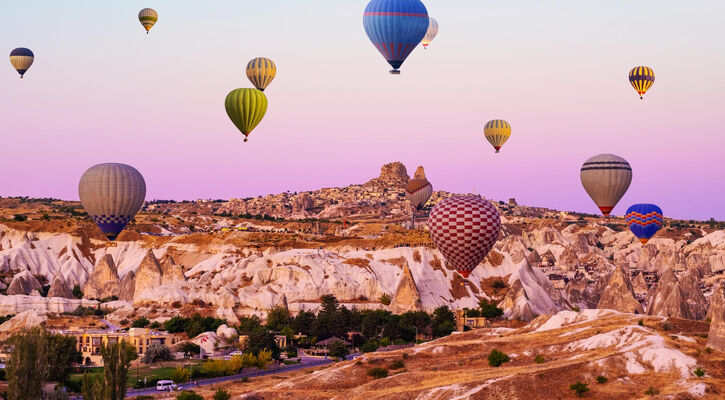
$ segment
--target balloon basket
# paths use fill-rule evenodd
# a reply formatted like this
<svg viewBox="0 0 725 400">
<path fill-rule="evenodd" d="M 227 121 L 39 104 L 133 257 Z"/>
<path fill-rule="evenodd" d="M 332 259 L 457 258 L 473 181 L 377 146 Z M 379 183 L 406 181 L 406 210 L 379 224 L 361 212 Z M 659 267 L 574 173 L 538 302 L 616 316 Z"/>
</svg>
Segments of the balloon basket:
<svg viewBox="0 0 725 400">
<path fill-rule="evenodd" d="M 392 75 L 400 75 L 401 71 L 396 69 L 392 69 L 394 70 L 390 70 L 389 73 Z"/>
</svg>

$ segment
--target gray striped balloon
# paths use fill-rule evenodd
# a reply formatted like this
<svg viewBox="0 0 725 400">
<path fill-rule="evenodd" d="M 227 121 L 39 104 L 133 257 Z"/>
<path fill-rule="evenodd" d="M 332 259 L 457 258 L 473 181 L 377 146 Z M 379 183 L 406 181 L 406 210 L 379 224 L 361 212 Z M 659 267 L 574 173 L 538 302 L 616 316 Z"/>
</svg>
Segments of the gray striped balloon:
<svg viewBox="0 0 725 400">
<path fill-rule="evenodd" d="M 81 201 L 85 210 L 109 239 L 113 241 L 133 218 L 141 208 L 145 200 L 146 188 L 143 176 L 134 168 L 128 165 L 116 163 L 105 163 L 96 165 L 88 169 L 80 179 L 78 190 Z"/>
</svg>

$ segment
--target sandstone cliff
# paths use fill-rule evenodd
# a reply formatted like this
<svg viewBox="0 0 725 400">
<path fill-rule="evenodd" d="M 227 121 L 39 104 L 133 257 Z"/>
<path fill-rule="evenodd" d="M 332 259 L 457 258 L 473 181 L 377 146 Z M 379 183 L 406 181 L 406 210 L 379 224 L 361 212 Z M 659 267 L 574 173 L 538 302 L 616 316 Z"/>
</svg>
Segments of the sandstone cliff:
<svg viewBox="0 0 725 400">
<path fill-rule="evenodd" d="M 611 309 L 622 312 L 643 314 L 643 309 L 641 305 L 635 297 L 631 282 L 629 278 L 629 273 L 621 267 L 617 267 L 610 276 L 598 302 L 597 308 L 604 309 Z"/>
<path fill-rule="evenodd" d="M 83 287 L 84 297 L 90 299 L 101 299 L 119 295 L 120 281 L 115 263 L 111 255 L 108 254 L 101 258 Z"/>
<path fill-rule="evenodd" d="M 712 295 L 709 315 L 711 319 L 710 328 L 708 336 L 707 346 L 720 351 L 725 352 L 725 283 L 721 283 Z"/>
</svg>

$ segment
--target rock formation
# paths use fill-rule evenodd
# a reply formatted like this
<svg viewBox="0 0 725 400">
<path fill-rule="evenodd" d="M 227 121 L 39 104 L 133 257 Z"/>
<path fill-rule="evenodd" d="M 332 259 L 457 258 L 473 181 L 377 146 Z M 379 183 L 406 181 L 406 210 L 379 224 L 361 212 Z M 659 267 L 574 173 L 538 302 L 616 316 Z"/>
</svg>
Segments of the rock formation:
<svg viewBox="0 0 725 400">
<path fill-rule="evenodd" d="M 707 346 L 717 350 L 725 352 L 725 282 L 719 284 L 710 298 L 710 310 L 708 314 L 711 319 L 710 328 L 708 336 Z"/>
<path fill-rule="evenodd" d="M 72 291 L 62 274 L 58 273 L 53 279 L 51 283 L 50 288 L 48 292 L 47 297 L 52 297 L 73 298 Z"/>
<path fill-rule="evenodd" d="M 158 288 L 162 283 L 162 270 L 160 265 L 152 250 L 149 249 L 146 255 L 141 262 L 136 272 L 135 280 L 134 299 L 136 299 L 140 296 L 147 290 L 153 290 Z"/>
<path fill-rule="evenodd" d="M 403 266 L 403 272 L 390 306 L 390 311 L 397 314 L 412 310 L 416 311 L 422 309 L 422 303 L 419 292 L 407 262 Z"/>
<path fill-rule="evenodd" d="M 47 318 L 46 314 L 34 309 L 21 312 L 5 322 L 0 326 L 0 333 L 4 334 L 9 333 L 14 333 L 26 329 L 38 326 L 45 322 Z"/>
<path fill-rule="evenodd" d="M 161 267 L 162 277 L 161 281 L 163 285 L 177 283 L 187 281 L 183 271 L 181 265 L 176 264 L 173 258 L 169 254 L 165 254 L 160 263 Z"/>
<path fill-rule="evenodd" d="M 106 254 L 98 263 L 83 287 L 84 297 L 90 299 L 101 299 L 113 296 L 117 296 L 120 288 L 120 281 L 117 269 L 111 254 Z"/>
<path fill-rule="evenodd" d="M 216 335 L 220 338 L 227 339 L 232 339 L 237 337 L 238 335 L 237 331 L 233 328 L 226 325 L 227 324 L 223 324 L 218 327 L 216 331 Z"/>
<path fill-rule="evenodd" d="M 24 270 L 14 275 L 12 280 L 7 290 L 7 295 L 29 295 L 35 290 L 41 289 L 41 285 L 32 273 L 28 270 Z"/>
<path fill-rule="evenodd" d="M 389 163 L 382 166 L 380 176 L 369 181 L 365 185 L 370 186 L 384 188 L 397 187 L 401 188 L 405 186 L 410 179 L 405 166 L 400 162 L 392 162 L 394 163 Z"/>
<path fill-rule="evenodd" d="M 537 315 L 532 311 L 529 303 L 529 299 L 523 286 L 520 279 L 517 279 L 513 284 L 508 292 L 498 307 L 507 310 L 511 310 L 507 317 L 519 319 L 526 322 L 533 320 Z"/>
<path fill-rule="evenodd" d="M 637 300 L 629 277 L 629 273 L 619 265 L 609 277 L 608 281 L 601 294 L 597 307 L 601 309 L 611 309 L 622 312 L 631 313 L 643 313 L 642 305 Z"/>
<path fill-rule="evenodd" d="M 129 271 L 120 282 L 120 288 L 118 296 L 120 300 L 129 301 L 133 301 L 135 292 L 135 274 L 133 271 Z"/>
<path fill-rule="evenodd" d="M 642 272 L 640 272 L 633 278 L 632 283 L 633 289 L 636 295 L 642 295 L 647 293 L 649 289 Z"/>
<path fill-rule="evenodd" d="M 703 320 L 706 316 L 708 307 L 708 303 L 698 286 L 699 279 L 696 275 L 696 270 L 689 270 L 680 276 L 679 283 L 686 301 L 686 302 L 691 318 L 697 320 Z"/>
<path fill-rule="evenodd" d="M 561 269 L 566 270 L 574 270 L 579 263 L 579 259 L 577 253 L 572 246 L 567 246 L 562 253 L 559 258 L 558 262 Z"/>
<path fill-rule="evenodd" d="M 298 213 L 310 210 L 314 208 L 314 201 L 310 194 L 306 193 L 302 193 L 293 197 L 292 202 L 292 213 Z"/>
<path fill-rule="evenodd" d="M 687 305 L 686 298 L 672 269 L 667 268 L 659 279 L 656 289 L 651 293 L 648 302 L 648 314 L 660 316 L 687 319 L 691 319 L 690 311 Z"/>
<path fill-rule="evenodd" d="M 596 308 L 597 302 L 593 293 L 593 289 L 589 287 L 589 281 L 583 276 L 575 276 L 573 279 L 569 280 L 564 289 L 564 297 L 572 307 L 576 306 L 582 309 L 587 308 Z"/>
</svg>

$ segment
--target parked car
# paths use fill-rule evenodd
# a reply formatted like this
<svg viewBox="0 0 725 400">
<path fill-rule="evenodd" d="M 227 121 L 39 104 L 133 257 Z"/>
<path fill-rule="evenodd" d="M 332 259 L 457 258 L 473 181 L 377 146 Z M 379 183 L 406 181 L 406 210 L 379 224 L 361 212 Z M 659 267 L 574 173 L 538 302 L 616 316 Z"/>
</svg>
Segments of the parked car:
<svg viewBox="0 0 725 400">
<path fill-rule="evenodd" d="M 242 356 L 243 354 L 243 352 L 241 351 L 235 351 L 229 354 L 231 357 L 236 356 Z"/>
<path fill-rule="evenodd" d="M 171 380 L 162 380 L 158 381 L 156 387 L 158 392 L 159 391 L 166 391 L 175 390 L 177 389 L 177 385 Z"/>
</svg>

